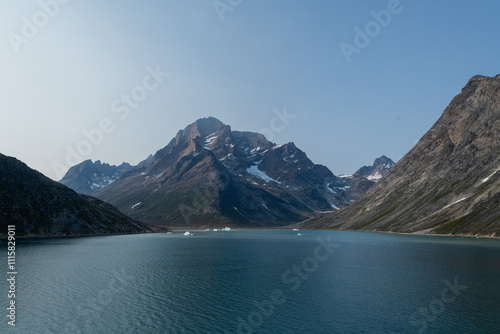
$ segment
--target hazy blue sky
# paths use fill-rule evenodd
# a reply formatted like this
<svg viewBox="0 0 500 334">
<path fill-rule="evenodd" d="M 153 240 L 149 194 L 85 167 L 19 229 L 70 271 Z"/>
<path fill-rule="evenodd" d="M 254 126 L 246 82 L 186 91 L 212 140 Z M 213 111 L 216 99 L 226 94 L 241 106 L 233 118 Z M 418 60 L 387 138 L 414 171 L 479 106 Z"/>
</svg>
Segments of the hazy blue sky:
<svg viewBox="0 0 500 334">
<path fill-rule="evenodd" d="M 274 128 L 271 140 L 277 143 L 294 142 L 316 163 L 324 164 L 336 174 L 351 173 L 384 153 L 395 160 L 403 156 L 434 123 L 451 100 L 474 74 L 495 75 L 500 73 L 500 44 L 498 40 L 500 3 L 496 1 L 433 1 L 429 0 L 371 1 L 211 0 L 118 1 L 76 0 L 0 1 L 0 152 L 20 159 L 51 178 L 59 178 L 52 165 L 65 166 L 68 149 L 82 152 L 81 157 L 117 164 L 125 161 L 135 164 L 166 145 L 178 130 L 201 117 L 214 116 L 237 130 L 257 131 Z M 90 148 L 82 131 L 100 127 L 107 132 L 101 138 L 95 133 Z M 275 118 L 275 111 L 296 115 L 284 125 Z M 170 75 L 159 74 L 157 82 L 147 73 L 158 69 Z M 348 44 L 351 57 L 346 57 L 341 47 Z M 123 95 L 133 95 L 127 108 Z M 392 10 L 390 19 L 380 10 Z M 372 12 L 380 13 L 378 24 Z"/>
</svg>

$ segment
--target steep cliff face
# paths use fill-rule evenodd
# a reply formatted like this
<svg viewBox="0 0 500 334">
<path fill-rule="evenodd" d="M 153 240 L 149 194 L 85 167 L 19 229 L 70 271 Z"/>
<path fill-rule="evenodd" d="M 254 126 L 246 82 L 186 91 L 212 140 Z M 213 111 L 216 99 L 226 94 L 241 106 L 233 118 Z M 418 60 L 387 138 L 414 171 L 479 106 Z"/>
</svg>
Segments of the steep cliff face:
<svg viewBox="0 0 500 334">
<path fill-rule="evenodd" d="M 5 234 L 7 230 L 7 225 L 16 225 L 16 234 L 20 236 L 53 236 L 109 234 L 150 232 L 149 228 L 141 223 L 124 215 L 112 206 L 94 198 L 84 195 L 80 195 L 65 186 L 53 181 L 33 170 L 17 159 L 0 154 L 0 234 Z"/>
<path fill-rule="evenodd" d="M 357 230 L 434 233 L 497 235 L 500 231 L 500 74 L 495 77 L 475 76 L 469 81 L 460 94 L 455 97 L 436 123 L 402 159 L 356 203 L 338 212 L 311 223 L 312 227 Z"/>
</svg>

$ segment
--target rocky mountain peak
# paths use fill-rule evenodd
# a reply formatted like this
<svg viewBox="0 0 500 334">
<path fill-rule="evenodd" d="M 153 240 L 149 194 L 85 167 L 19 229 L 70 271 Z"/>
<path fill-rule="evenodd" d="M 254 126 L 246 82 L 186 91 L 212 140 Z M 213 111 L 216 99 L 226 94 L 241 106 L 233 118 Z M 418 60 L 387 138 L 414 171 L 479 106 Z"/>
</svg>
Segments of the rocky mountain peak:
<svg viewBox="0 0 500 334">
<path fill-rule="evenodd" d="M 206 223 L 208 218 L 235 224 L 259 224 L 278 225 L 301 220 L 316 212 L 337 209 L 350 203 L 345 181 L 334 176 L 328 168 L 315 164 L 292 142 L 281 145 L 274 144 L 259 133 L 232 131 L 231 127 L 212 117 L 208 117 L 196 121 L 177 133 L 167 146 L 157 152 L 148 165 L 131 171 L 123 178 L 96 193 L 97 197 L 108 201 L 132 216 L 155 224 L 165 224 L 169 221 L 175 224 L 186 224 L 186 215 L 197 224 Z"/>
<path fill-rule="evenodd" d="M 384 155 L 382 155 L 382 156 L 376 159 L 375 160 L 373 164 L 374 167 L 391 167 L 395 164 L 391 159 Z"/>
<path fill-rule="evenodd" d="M 363 177 L 376 182 L 386 175 L 389 171 L 396 164 L 391 159 L 384 155 L 374 160 L 373 166 L 364 166 L 354 173 L 353 177 Z"/>
<path fill-rule="evenodd" d="M 226 125 L 216 118 L 212 117 L 206 117 L 208 118 L 203 118 L 199 119 L 193 123 L 194 127 L 197 131 L 200 137 L 204 137 L 208 136 L 213 135 L 221 130 L 226 127 Z"/>
<path fill-rule="evenodd" d="M 119 177 L 133 168 L 129 163 L 123 163 L 118 166 L 103 163 L 99 160 L 93 162 L 90 160 L 86 160 L 81 163 L 70 168 L 66 174 L 59 182 L 71 188 L 77 192 L 83 194 L 90 194 L 110 184 L 119 178 Z"/>
</svg>

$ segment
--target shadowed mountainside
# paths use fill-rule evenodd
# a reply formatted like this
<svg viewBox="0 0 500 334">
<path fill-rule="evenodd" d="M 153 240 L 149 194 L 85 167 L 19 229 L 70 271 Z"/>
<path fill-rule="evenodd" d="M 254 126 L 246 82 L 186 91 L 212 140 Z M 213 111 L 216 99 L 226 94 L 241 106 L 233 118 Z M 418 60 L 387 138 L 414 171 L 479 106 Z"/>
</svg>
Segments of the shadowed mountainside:
<svg viewBox="0 0 500 334">
<path fill-rule="evenodd" d="M 116 208 L 93 197 L 78 194 L 65 186 L 51 180 L 37 171 L 33 170 L 17 159 L 0 154 L 0 218 L 1 234 L 5 235 L 8 225 L 16 225 L 16 236 L 59 236 L 82 235 L 118 234 L 151 232 L 149 227 L 119 212 Z"/>
</svg>

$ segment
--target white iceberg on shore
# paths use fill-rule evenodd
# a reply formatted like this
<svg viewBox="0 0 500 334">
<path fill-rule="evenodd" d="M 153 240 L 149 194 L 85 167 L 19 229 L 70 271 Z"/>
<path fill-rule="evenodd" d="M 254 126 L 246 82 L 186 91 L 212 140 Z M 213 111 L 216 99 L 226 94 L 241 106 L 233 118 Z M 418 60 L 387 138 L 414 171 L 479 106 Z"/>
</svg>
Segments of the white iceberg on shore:
<svg viewBox="0 0 500 334">
<path fill-rule="evenodd" d="M 232 229 L 230 227 L 226 227 L 221 230 L 225 231 L 229 231 Z"/>
<path fill-rule="evenodd" d="M 187 231 L 182 235 L 187 236 L 192 236 L 195 234 L 188 232 L 190 231 Z"/>
<path fill-rule="evenodd" d="M 299 231 L 299 229 L 295 228 L 291 231 Z"/>
</svg>

